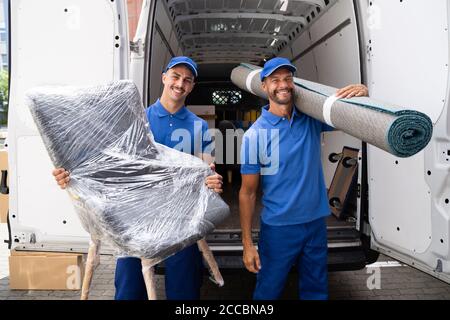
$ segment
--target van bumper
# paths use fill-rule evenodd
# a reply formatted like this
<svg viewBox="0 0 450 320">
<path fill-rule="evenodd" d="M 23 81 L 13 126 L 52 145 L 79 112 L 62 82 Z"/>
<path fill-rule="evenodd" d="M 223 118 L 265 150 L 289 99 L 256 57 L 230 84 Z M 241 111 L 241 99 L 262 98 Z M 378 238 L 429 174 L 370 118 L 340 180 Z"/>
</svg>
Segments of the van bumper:
<svg viewBox="0 0 450 320">
<path fill-rule="evenodd" d="M 366 267 L 366 254 L 364 249 L 361 245 L 357 247 L 333 248 L 329 248 L 328 253 L 328 269 L 330 272 L 337 271 L 350 271 L 362 269 Z M 222 274 L 234 274 L 244 272 L 244 273 L 248 272 L 245 268 L 242 258 L 242 250 L 216 251 L 213 250 L 214 255 L 220 270 Z M 155 272 L 158 274 L 164 274 L 165 269 L 163 261 L 155 267 Z M 297 268 L 294 266 L 291 271 L 293 273 L 297 272 Z M 205 269 L 205 274 L 209 274 L 206 268 Z"/>
</svg>

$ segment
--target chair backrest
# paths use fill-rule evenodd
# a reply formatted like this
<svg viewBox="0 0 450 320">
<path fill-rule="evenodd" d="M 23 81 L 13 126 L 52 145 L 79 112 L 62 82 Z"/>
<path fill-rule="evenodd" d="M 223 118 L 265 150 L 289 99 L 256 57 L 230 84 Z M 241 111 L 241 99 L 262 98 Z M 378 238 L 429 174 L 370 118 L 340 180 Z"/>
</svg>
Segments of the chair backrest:
<svg viewBox="0 0 450 320">
<path fill-rule="evenodd" d="M 85 88 L 48 88 L 36 89 L 29 93 L 29 106 L 47 149 L 55 166 L 61 166 L 71 171 L 71 181 L 68 188 L 83 226 L 93 237 L 109 243 L 123 254 L 160 260 L 193 243 L 213 230 L 229 213 L 229 208 L 217 194 L 207 189 L 204 182 L 206 176 L 212 173 L 208 166 L 198 158 L 155 143 L 149 128 L 149 124 L 136 86 L 131 81 L 119 81 L 104 86 Z"/>
</svg>

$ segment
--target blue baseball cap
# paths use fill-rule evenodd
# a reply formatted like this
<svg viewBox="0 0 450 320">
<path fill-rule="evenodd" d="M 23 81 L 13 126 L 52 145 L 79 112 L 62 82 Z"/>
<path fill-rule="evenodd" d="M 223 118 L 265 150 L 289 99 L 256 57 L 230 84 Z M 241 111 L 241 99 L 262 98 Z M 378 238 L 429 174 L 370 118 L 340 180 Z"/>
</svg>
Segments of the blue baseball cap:
<svg viewBox="0 0 450 320">
<path fill-rule="evenodd" d="M 172 58 L 168 64 L 164 72 L 165 73 L 166 72 L 170 69 L 178 65 L 185 65 L 193 74 L 196 78 L 198 76 L 197 65 L 193 60 L 188 57 L 184 56 L 179 56 Z"/>
<path fill-rule="evenodd" d="M 269 76 L 277 70 L 281 68 L 285 68 L 289 70 L 293 73 L 294 73 L 298 70 L 297 69 L 288 59 L 284 58 L 277 57 L 267 61 L 265 64 L 263 69 L 260 75 L 261 81 L 264 81 L 265 78 Z"/>
</svg>

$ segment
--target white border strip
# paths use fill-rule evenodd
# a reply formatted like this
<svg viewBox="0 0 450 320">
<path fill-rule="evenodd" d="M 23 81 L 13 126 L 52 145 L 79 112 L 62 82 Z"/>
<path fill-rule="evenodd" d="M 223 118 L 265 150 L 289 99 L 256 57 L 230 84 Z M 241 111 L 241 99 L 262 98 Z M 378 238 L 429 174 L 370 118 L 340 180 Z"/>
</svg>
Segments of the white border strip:
<svg viewBox="0 0 450 320">
<path fill-rule="evenodd" d="M 335 127 L 331 120 L 331 110 L 334 103 L 338 100 L 339 100 L 336 95 L 332 95 L 334 96 L 330 96 L 325 102 L 323 106 L 323 117 L 325 122 L 330 126 Z"/>
<path fill-rule="evenodd" d="M 246 87 L 248 90 L 250 92 L 255 95 L 256 95 L 254 91 L 252 90 L 251 85 L 252 81 L 256 74 L 259 74 L 261 71 L 261 69 L 256 69 L 258 70 L 253 70 L 248 76 L 246 80 Z"/>
<path fill-rule="evenodd" d="M 395 267 L 402 267 L 406 266 L 397 261 L 385 261 L 383 262 L 376 262 L 372 264 L 365 266 L 368 268 L 378 268 Z"/>
</svg>

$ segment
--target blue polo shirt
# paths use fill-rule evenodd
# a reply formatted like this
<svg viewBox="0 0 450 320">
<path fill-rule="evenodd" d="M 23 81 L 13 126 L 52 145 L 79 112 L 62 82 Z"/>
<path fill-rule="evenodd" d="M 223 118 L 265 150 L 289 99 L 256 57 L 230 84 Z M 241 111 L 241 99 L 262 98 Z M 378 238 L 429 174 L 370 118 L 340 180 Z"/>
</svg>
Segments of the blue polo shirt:
<svg viewBox="0 0 450 320">
<path fill-rule="evenodd" d="M 291 119 L 276 116 L 268 111 L 269 106 L 262 108 L 262 114 L 244 135 L 241 151 L 241 173 L 245 175 L 250 174 L 261 174 L 263 196 L 262 200 L 263 208 L 261 215 L 262 221 L 268 225 L 281 226 L 307 223 L 326 216 L 330 215 L 330 211 L 321 161 L 321 132 L 326 131 L 331 131 L 333 128 L 297 111 L 294 106 Z"/>
<path fill-rule="evenodd" d="M 158 99 L 154 104 L 147 108 L 146 112 L 148 120 L 150 124 L 150 129 L 156 142 L 179 151 L 194 155 L 208 152 L 207 148 L 212 142 L 211 137 L 208 131 L 208 126 L 206 121 L 200 118 L 190 111 L 184 106 L 176 113 L 172 114 L 166 110 Z"/>
</svg>

